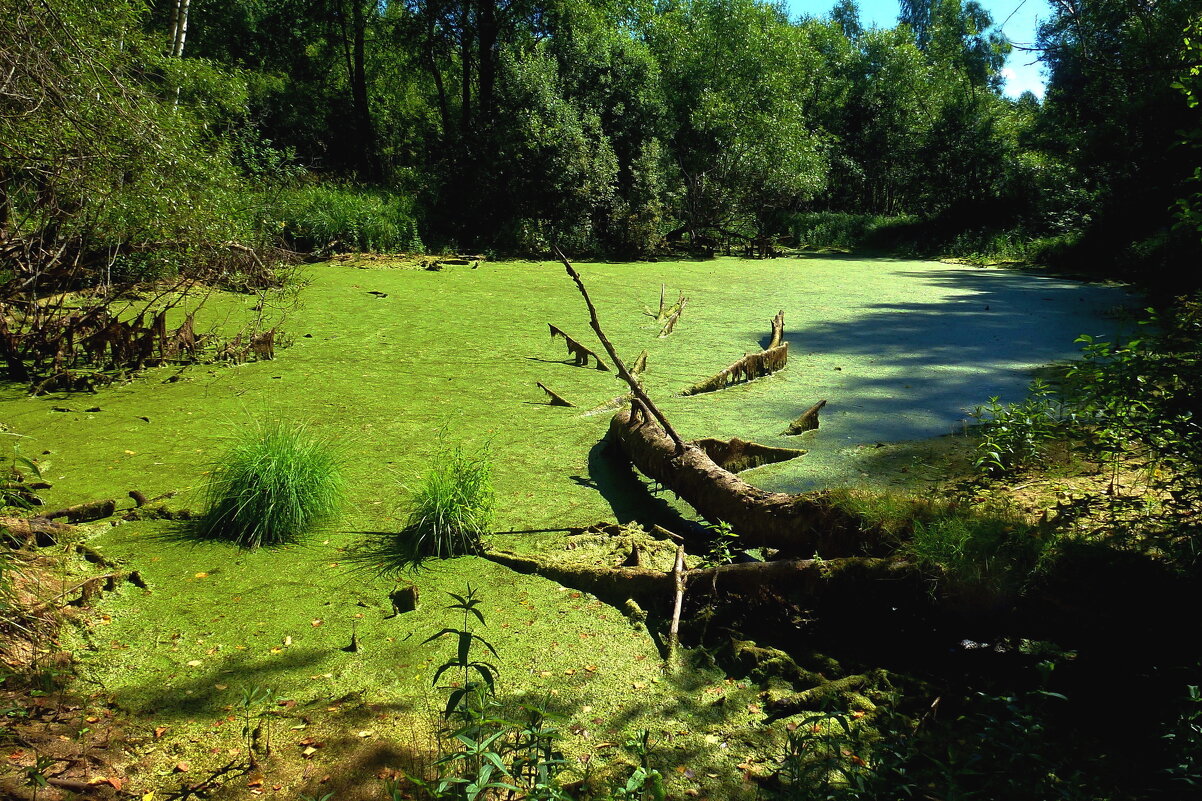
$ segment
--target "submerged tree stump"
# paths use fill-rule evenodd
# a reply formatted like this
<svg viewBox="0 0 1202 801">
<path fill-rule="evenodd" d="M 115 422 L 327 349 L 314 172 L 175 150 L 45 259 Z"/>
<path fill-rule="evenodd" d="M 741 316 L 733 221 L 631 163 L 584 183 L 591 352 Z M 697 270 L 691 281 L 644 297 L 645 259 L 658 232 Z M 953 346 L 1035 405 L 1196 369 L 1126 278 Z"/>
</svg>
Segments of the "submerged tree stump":
<svg viewBox="0 0 1202 801">
<path fill-rule="evenodd" d="M 810 430 L 815 430 L 819 428 L 819 412 L 827 405 L 827 400 L 823 399 L 809 408 L 793 421 L 789 425 L 783 433 L 784 435 L 789 436 L 798 435 Z"/>
</svg>

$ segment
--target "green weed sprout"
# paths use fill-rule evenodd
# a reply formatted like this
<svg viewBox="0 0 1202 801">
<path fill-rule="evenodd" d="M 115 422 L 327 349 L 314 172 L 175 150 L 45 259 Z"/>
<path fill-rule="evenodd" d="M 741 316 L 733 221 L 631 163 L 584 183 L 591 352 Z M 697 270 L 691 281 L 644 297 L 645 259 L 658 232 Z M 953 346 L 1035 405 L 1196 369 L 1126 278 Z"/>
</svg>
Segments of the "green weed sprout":
<svg viewBox="0 0 1202 801">
<path fill-rule="evenodd" d="M 215 466 L 206 489 L 207 512 L 199 522 L 199 534 L 205 538 L 229 540 L 245 548 L 282 545 L 295 541 L 308 532 L 331 521 L 340 510 L 344 497 L 344 484 L 339 465 L 331 446 L 302 424 L 273 422 L 244 433 Z"/>
<path fill-rule="evenodd" d="M 491 524 L 495 501 L 490 453 L 487 448 L 475 456 L 467 454 L 460 445 L 444 446 L 434 464 L 427 472 L 412 499 L 405 526 L 397 537 L 398 557 L 408 565 L 417 565 L 426 557 L 445 558 L 459 555 L 479 553 L 482 548 L 482 538 Z"/>
</svg>

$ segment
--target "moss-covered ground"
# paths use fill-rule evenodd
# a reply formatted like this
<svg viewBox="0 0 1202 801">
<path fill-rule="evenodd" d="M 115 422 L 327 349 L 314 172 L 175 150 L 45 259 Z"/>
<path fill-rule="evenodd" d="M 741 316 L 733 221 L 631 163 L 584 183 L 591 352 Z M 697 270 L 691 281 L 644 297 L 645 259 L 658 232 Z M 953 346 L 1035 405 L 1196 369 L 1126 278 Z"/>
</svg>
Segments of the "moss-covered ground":
<svg viewBox="0 0 1202 801">
<path fill-rule="evenodd" d="M 449 645 L 423 645 L 425 638 L 450 623 L 445 592 L 478 587 L 501 671 L 500 697 L 544 700 L 568 716 L 568 755 L 596 764 L 622 754 L 626 732 L 650 728 L 661 765 L 680 783 L 716 797 L 737 797 L 742 765 L 773 758 L 754 688 L 709 669 L 666 674 L 654 639 L 615 610 L 583 594 L 473 558 L 452 560 L 414 577 L 423 598 L 418 611 L 393 617 L 388 596 L 398 580 L 356 569 L 352 550 L 368 533 L 396 531 L 407 493 L 444 438 L 493 451 L 498 505 L 494 545 L 522 551 L 563 549 L 565 528 L 604 520 L 669 519 L 680 511 L 610 460 L 600 446 L 610 414 L 589 412 L 624 392 L 614 373 L 575 367 L 546 327 L 551 322 L 599 352 L 580 298 L 558 264 L 506 262 L 433 271 L 393 268 L 378 260 L 365 270 L 348 263 L 307 267 L 308 284 L 284 324 L 292 343 L 271 362 L 156 370 L 97 394 L 27 398 L 18 386 L 2 391 L 0 421 L 26 438 L 22 452 L 50 460 L 48 504 L 63 505 L 140 491 L 148 496 L 177 491 L 172 506 L 196 506 L 205 475 L 230 434 L 255 419 L 301 419 L 333 441 L 350 477 L 350 503 L 339 525 L 295 547 L 250 552 L 184 539 L 177 524 L 162 521 L 93 526 L 92 545 L 142 571 L 150 590 L 128 587 L 109 596 L 71 642 L 82 682 L 129 715 L 138 744 L 127 768 L 136 790 L 165 790 L 198 780 L 241 749 L 241 689 L 258 685 L 289 701 L 273 715 L 277 755 L 261 785 L 240 781 L 226 793 L 337 791 L 339 801 L 379 792 L 371 777 L 426 749 L 440 696 L 429 684 Z M 910 483 L 939 480 L 920 449 L 882 450 L 877 443 L 928 438 L 954 429 L 968 407 L 994 394 L 1017 399 L 1036 366 L 1074 355 L 1073 337 L 1110 328 L 1104 314 L 1125 302 L 1120 291 L 1010 272 L 915 262 L 824 257 L 580 265 L 608 333 L 626 359 L 648 349 L 647 387 L 685 437 L 742 437 L 766 444 L 809 448 L 806 457 L 744 474 L 764 488 L 793 491 L 854 481 Z M 790 366 L 774 377 L 687 399 L 673 394 L 764 344 L 776 310 L 785 310 Z M 678 327 L 665 339 L 643 308 L 657 305 L 661 283 L 690 297 Z M 796 439 L 779 435 L 790 419 L 825 397 L 823 428 Z M 205 312 L 217 320 L 249 312 L 257 297 L 216 298 Z M 537 380 L 576 404 L 576 409 L 549 406 Z"/>
</svg>

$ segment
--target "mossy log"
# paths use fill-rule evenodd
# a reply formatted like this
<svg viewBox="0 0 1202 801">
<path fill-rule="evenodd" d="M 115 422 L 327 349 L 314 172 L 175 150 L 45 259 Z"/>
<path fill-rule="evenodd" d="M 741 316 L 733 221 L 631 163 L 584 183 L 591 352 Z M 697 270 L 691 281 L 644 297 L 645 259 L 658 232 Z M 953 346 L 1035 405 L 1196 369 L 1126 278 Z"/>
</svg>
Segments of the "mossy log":
<svg viewBox="0 0 1202 801">
<path fill-rule="evenodd" d="M 740 563 L 683 571 L 682 577 L 693 599 L 700 593 L 757 593 L 768 587 L 793 598 L 817 598 L 828 592 L 844 593 L 851 588 L 871 588 L 875 598 L 883 593 L 896 592 L 899 598 L 912 596 L 918 573 L 912 564 L 900 559 L 853 557 L 833 560 L 811 559 Z M 492 549 L 482 554 L 488 559 L 518 572 L 542 576 L 618 605 L 631 598 L 641 606 L 666 606 L 676 594 L 675 573 L 639 567 L 611 567 L 567 564 L 541 558 Z"/>
<path fill-rule="evenodd" d="M 681 394 L 687 396 L 720 390 L 741 380 L 748 381 L 772 374 L 786 366 L 788 357 L 788 343 L 783 343 L 778 346 L 755 353 L 748 354 L 718 373 L 685 389 Z"/>
<path fill-rule="evenodd" d="M 68 507 L 42 515 L 48 519 L 66 518 L 69 523 L 91 522 L 113 516 L 116 509 L 116 501 L 111 499 L 88 502 Z"/>
<path fill-rule="evenodd" d="M 706 438 L 691 443 L 703 449 L 716 464 L 729 472 L 736 473 L 764 465 L 798 458 L 807 452 L 803 449 L 780 448 L 743 440 L 736 437 L 729 440 Z"/>
<path fill-rule="evenodd" d="M 826 406 L 827 400 L 823 399 L 809 408 L 793 421 L 790 424 L 783 433 L 786 436 L 798 435 L 810 430 L 814 430 L 819 428 L 819 412 Z"/>
<path fill-rule="evenodd" d="M 67 524 L 41 517 L 28 518 L 0 516 L 0 532 L 7 531 L 7 538 L 11 544 L 17 545 L 28 542 L 35 542 L 41 547 L 55 544 L 63 536 L 73 532 L 74 528 Z"/>
<path fill-rule="evenodd" d="M 772 719 L 778 719 L 801 712 L 821 709 L 828 705 L 833 698 L 864 689 L 883 685 L 887 683 L 887 672 L 881 669 L 877 669 L 827 682 L 801 692 L 769 700 L 766 706 Z"/>
<path fill-rule="evenodd" d="M 708 520 L 728 522 L 746 547 L 771 547 L 788 554 L 811 556 L 816 554 L 826 559 L 867 554 L 881 549 L 880 537 L 875 527 L 836 505 L 828 493 L 818 492 L 797 495 L 767 492 L 751 485 L 716 463 L 701 446 L 690 444 L 679 451 L 656 423 L 633 407 L 617 411 L 611 419 L 610 436 L 639 471 L 672 490 Z"/>
</svg>

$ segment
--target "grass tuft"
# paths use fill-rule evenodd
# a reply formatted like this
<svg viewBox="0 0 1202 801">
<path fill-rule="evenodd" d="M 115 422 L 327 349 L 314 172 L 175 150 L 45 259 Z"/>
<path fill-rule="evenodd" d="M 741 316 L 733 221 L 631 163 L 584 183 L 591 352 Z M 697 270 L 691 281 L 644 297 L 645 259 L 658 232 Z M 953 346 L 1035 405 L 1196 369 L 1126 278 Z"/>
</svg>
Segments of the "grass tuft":
<svg viewBox="0 0 1202 801">
<path fill-rule="evenodd" d="M 491 455 L 487 447 L 476 455 L 466 454 L 461 445 L 443 444 L 434 465 L 427 471 L 411 500 L 405 526 L 395 537 L 392 560 L 409 567 L 415 567 L 428 558 L 446 558 L 459 555 L 480 553 L 482 546 L 482 538 L 492 523 L 495 499 L 492 477 Z"/>
<path fill-rule="evenodd" d="M 330 445 L 301 424 L 278 422 L 260 425 L 242 434 L 213 469 L 205 491 L 207 512 L 199 522 L 199 533 L 203 538 L 227 540 L 246 548 L 281 545 L 293 542 L 309 531 L 330 521 L 338 514 L 344 499 L 344 484 L 339 465 Z"/>
</svg>

